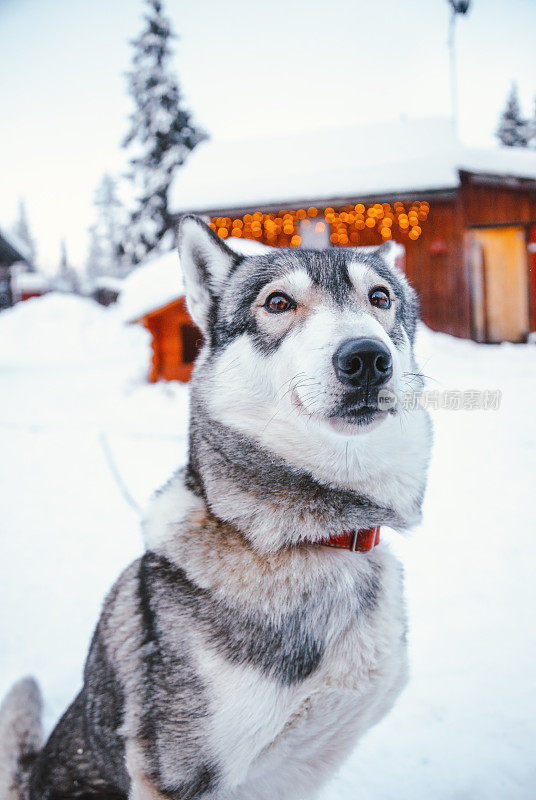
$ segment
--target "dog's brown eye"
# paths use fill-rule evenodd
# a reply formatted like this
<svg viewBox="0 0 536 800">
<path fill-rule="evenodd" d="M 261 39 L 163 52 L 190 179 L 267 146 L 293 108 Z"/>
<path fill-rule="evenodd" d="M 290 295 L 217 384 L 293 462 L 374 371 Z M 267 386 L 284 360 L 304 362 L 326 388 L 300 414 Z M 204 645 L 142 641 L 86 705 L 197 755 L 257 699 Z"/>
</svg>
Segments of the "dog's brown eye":
<svg viewBox="0 0 536 800">
<path fill-rule="evenodd" d="M 372 305 L 378 308 L 385 309 L 389 309 L 391 306 L 391 300 L 389 294 L 387 290 L 380 287 L 377 287 L 371 291 L 369 295 L 369 299 Z"/>
<path fill-rule="evenodd" d="M 280 313 L 291 310 L 296 309 L 296 303 L 284 293 L 276 292 L 269 295 L 264 303 L 264 307 L 271 313 Z"/>
</svg>

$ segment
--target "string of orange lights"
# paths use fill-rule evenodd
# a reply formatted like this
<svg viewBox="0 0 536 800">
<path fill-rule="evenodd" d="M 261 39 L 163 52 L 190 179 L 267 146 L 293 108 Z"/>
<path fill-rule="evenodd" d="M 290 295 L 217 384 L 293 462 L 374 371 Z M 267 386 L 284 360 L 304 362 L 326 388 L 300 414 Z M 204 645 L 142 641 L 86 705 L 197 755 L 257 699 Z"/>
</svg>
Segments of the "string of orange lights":
<svg viewBox="0 0 536 800">
<path fill-rule="evenodd" d="M 247 213 L 240 217 L 213 217 L 209 225 L 223 240 L 229 236 L 257 240 L 272 246 L 295 247 L 301 245 L 300 224 L 314 224 L 316 233 L 323 234 L 329 224 L 329 240 L 333 246 L 348 246 L 359 245 L 361 238 L 361 231 L 376 229 L 384 241 L 393 237 L 393 226 L 397 226 L 399 234 L 416 241 L 422 233 L 422 225 L 429 215 L 429 203 L 425 201 L 413 201 L 407 210 L 403 202 L 385 203 L 347 205 L 338 209 L 328 207 L 321 209 L 312 206 L 306 209 L 290 210 L 286 209 L 275 213 L 264 213 L 259 211 Z"/>
</svg>

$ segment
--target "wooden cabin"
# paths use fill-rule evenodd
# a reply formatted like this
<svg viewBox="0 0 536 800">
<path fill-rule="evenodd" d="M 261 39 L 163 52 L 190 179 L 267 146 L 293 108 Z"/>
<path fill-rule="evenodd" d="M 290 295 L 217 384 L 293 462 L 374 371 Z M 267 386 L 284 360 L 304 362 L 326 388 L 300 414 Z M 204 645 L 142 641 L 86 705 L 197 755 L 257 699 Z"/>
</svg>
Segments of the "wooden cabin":
<svg viewBox="0 0 536 800">
<path fill-rule="evenodd" d="M 0 311 L 7 308 L 11 307 L 16 298 L 13 286 L 13 267 L 17 264 L 23 264 L 26 269 L 29 262 L 28 254 L 25 251 L 24 245 L 15 238 L 12 234 L 8 234 L 0 230 Z"/>
<path fill-rule="evenodd" d="M 420 295 L 423 320 L 431 329 L 482 342 L 523 342 L 536 327 L 536 152 L 520 148 L 481 150 L 464 148 L 454 140 L 450 120 L 414 120 L 352 131 L 327 131 L 250 143 L 207 142 L 199 145 L 181 174 L 176 190 L 178 213 L 199 213 L 224 240 L 228 236 L 252 239 L 272 246 L 310 247 L 374 245 L 391 238 L 404 246 L 406 274 Z"/>
</svg>

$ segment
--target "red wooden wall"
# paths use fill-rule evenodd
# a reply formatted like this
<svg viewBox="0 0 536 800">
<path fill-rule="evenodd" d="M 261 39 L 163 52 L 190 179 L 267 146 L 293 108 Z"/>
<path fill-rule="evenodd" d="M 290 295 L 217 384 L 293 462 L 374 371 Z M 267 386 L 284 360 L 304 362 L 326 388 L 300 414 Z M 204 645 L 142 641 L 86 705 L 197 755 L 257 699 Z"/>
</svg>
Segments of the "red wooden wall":
<svg viewBox="0 0 536 800">
<path fill-rule="evenodd" d="M 152 339 L 152 356 L 149 380 L 155 382 L 161 379 L 185 382 L 189 381 L 193 367 L 194 358 L 202 341 L 201 333 L 193 324 L 187 310 L 184 298 L 179 299 L 143 317 L 143 323 L 150 332 Z"/>
</svg>

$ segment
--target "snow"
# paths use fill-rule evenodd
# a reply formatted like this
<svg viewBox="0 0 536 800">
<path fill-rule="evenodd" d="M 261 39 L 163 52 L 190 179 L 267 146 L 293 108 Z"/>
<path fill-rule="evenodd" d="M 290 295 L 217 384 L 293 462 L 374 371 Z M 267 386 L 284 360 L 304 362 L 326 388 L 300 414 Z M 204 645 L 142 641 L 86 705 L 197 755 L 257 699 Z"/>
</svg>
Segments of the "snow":
<svg viewBox="0 0 536 800">
<path fill-rule="evenodd" d="M 245 256 L 252 256 L 261 255 L 269 252 L 273 250 L 273 248 L 255 240 L 245 239 L 234 237 L 229 237 L 225 239 L 225 243 L 236 252 Z"/>
<path fill-rule="evenodd" d="M 463 147 L 455 137 L 451 119 L 439 118 L 396 120 L 386 123 L 342 129 L 319 130 L 274 137 L 228 140 L 216 138 L 199 144 L 179 172 L 170 192 L 170 207 L 176 212 L 253 208 L 292 203 L 296 205 L 321 200 L 328 204 L 360 196 L 454 189 L 460 185 L 459 169 L 505 176 L 516 176 L 536 179 L 536 154 L 524 148 L 496 148 L 481 150 Z"/>
<path fill-rule="evenodd" d="M 521 147 L 497 147 L 487 149 L 463 148 L 458 156 L 457 165 L 459 169 L 481 174 L 496 175 L 506 177 L 518 177 L 536 180 L 536 153 L 533 149 Z"/>
<path fill-rule="evenodd" d="M 184 295 L 184 287 L 178 254 L 176 249 L 150 259 L 137 268 L 124 280 L 121 294 L 118 304 L 118 311 L 124 321 L 130 322 L 137 321 L 147 313 L 163 307 Z M 233 250 L 244 255 L 259 255 L 272 249 L 259 242 L 233 237 L 229 237 L 226 241 Z"/>
<path fill-rule="evenodd" d="M 485 346 L 420 329 L 420 361 L 433 389 L 501 389 L 502 401 L 499 411 L 434 411 L 435 447 L 423 523 L 410 537 L 385 536 L 405 564 L 412 680 L 393 710 L 362 742 L 322 795 L 322 800 L 459 800 L 528 800 L 534 796 L 535 774 L 533 746 L 535 738 L 534 664 L 536 660 L 534 560 L 536 549 L 533 497 L 536 468 L 536 416 L 531 409 L 536 385 L 536 347 L 528 345 Z M 0 503 L 2 526 L 0 545 L 0 697 L 21 674 L 34 673 L 44 688 L 47 726 L 51 726 L 79 687 L 83 661 L 103 597 L 122 568 L 142 551 L 138 514 L 129 498 L 142 507 L 149 496 L 185 458 L 188 390 L 179 383 L 147 385 L 143 379 L 149 364 L 149 336 L 142 326 L 124 325 L 116 312 L 79 298 L 49 294 L 0 313 Z M 115 481 L 112 465 L 120 472 L 124 488 Z"/>
</svg>

